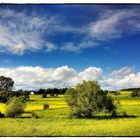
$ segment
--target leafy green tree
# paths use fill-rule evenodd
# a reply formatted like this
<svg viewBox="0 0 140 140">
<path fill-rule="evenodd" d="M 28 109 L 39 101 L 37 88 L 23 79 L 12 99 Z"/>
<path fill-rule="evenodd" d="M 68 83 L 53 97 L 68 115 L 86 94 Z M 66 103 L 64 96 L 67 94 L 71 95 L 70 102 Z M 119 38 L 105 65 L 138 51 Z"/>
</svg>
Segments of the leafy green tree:
<svg viewBox="0 0 140 140">
<path fill-rule="evenodd" d="M 97 113 L 98 112 L 105 111 L 113 114 L 116 110 L 116 106 L 114 104 L 112 99 L 108 96 L 107 97 L 107 92 L 102 90 L 101 89 L 99 85 L 96 81 L 83 81 L 83 83 L 79 84 L 74 88 L 69 88 L 66 92 L 65 97 L 66 101 L 68 104 L 70 108 L 70 114 L 71 116 L 84 117 L 91 117 Z"/>
</svg>

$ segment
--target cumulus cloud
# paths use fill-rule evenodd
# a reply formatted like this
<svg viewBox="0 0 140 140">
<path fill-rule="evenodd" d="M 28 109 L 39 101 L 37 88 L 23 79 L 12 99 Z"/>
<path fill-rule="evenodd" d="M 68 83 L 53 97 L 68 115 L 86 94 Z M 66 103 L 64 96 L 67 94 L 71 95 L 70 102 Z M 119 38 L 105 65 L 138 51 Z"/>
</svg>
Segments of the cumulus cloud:
<svg viewBox="0 0 140 140">
<path fill-rule="evenodd" d="M 105 78 L 101 80 L 102 87 L 103 86 L 108 89 L 116 89 L 114 90 L 126 88 L 136 87 L 140 87 L 140 74 L 139 72 L 137 73 L 134 72 L 134 68 L 132 67 L 124 67 L 117 70 L 114 70 L 110 75 L 109 77 L 105 77 Z"/>
<path fill-rule="evenodd" d="M 38 67 L 26 66 L 19 66 L 21 67 L 9 68 L 0 68 L 0 74 L 6 76 L 13 78 L 13 79 L 15 82 L 15 87 L 18 89 L 22 88 L 25 89 L 30 89 L 44 88 L 53 87 L 66 87 L 73 86 L 83 80 L 95 80 L 100 79 L 102 74 L 102 70 L 99 68 L 94 67 L 90 67 L 79 73 L 78 73 L 72 68 L 67 67 L 69 66 L 64 66 L 56 68 L 45 68 L 37 66 Z"/>
<path fill-rule="evenodd" d="M 103 72 L 101 68 L 93 67 L 89 67 L 83 71 L 79 73 L 79 77 L 81 77 L 81 79 L 88 80 L 98 80 L 102 79 L 103 74 L 102 76 Z"/>
<path fill-rule="evenodd" d="M 133 73 L 134 72 L 134 68 L 132 67 L 124 67 L 118 70 L 114 70 L 111 74 L 110 73 L 111 77 L 115 78 L 119 78 L 117 79 L 122 78 L 128 75 Z"/>
<path fill-rule="evenodd" d="M 0 68 L 0 74 L 6 76 L 13 78 L 13 79 L 15 82 L 16 89 L 17 88 L 26 88 L 30 89 L 31 88 L 35 89 L 40 88 L 55 87 L 68 86 L 68 80 L 75 76 L 76 74 L 75 70 L 66 66 L 64 66 L 57 68 L 45 68 L 37 66 L 38 67 L 21 66 L 20 67 L 10 68 Z"/>
<path fill-rule="evenodd" d="M 19 88 L 26 89 L 34 89 L 55 87 L 59 88 L 66 87 L 72 87 L 81 82 L 84 80 L 88 81 L 89 80 L 94 80 L 98 81 L 101 85 L 102 88 L 111 90 L 115 90 L 125 88 L 136 87 L 140 87 L 140 72 L 136 73 L 135 73 L 131 67 L 125 67 L 118 70 L 113 71 L 110 75 L 111 76 L 105 76 L 102 69 L 98 67 L 89 67 L 84 70 L 80 72 L 78 72 L 73 68 L 71 68 L 67 66 L 63 66 L 56 68 L 45 68 L 38 66 L 34 67 L 30 66 L 19 66 L 21 67 L 7 68 L 0 68 L 0 74 L 6 76 L 11 77 L 15 81 L 15 85 L 16 89 L 21 89 Z M 121 76 L 118 75 L 121 73 Z"/>
<path fill-rule="evenodd" d="M 106 79 L 101 82 L 103 86 L 107 88 L 107 89 L 116 90 L 126 88 L 136 87 L 140 87 L 140 73 L 135 73 L 137 74 L 133 73 L 131 74 L 130 74 L 120 79 L 110 78 Z"/>
<path fill-rule="evenodd" d="M 78 73 L 76 74 L 78 75 L 76 75 L 69 80 L 70 85 L 73 86 L 78 83 L 82 82 L 83 80 L 88 81 L 89 80 L 93 80 L 100 81 L 103 77 L 103 72 L 101 68 L 95 67 L 89 67 L 84 70 Z"/>
</svg>

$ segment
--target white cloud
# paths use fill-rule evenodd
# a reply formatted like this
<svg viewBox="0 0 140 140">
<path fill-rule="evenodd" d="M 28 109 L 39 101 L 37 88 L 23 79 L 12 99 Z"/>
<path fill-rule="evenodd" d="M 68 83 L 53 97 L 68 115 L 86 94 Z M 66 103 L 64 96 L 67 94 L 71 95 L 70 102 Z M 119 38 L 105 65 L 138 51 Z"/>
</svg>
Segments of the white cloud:
<svg viewBox="0 0 140 140">
<path fill-rule="evenodd" d="M 134 72 L 134 68 L 132 67 L 124 67 L 118 70 L 114 70 L 111 74 L 111 77 L 116 78 L 122 78 L 128 75 L 133 73 Z"/>
<path fill-rule="evenodd" d="M 82 41 L 77 43 L 76 41 L 76 43 L 72 42 L 65 43 L 60 49 L 66 51 L 75 52 L 79 52 L 84 49 L 88 48 L 92 48 L 97 46 L 99 44 L 95 41 L 92 41 L 94 40 L 87 38 L 89 39 L 85 38 L 82 40 Z"/>
<path fill-rule="evenodd" d="M 31 89 L 54 87 L 60 87 L 73 86 L 79 82 L 80 82 L 83 80 L 96 80 L 100 78 L 102 74 L 102 70 L 99 68 L 94 67 L 90 67 L 86 69 L 82 72 L 78 73 L 72 68 L 67 67 L 69 66 L 64 66 L 56 68 L 45 68 L 37 66 L 38 67 L 21 66 L 20 67 L 10 68 L 0 68 L 0 74 L 6 76 L 13 78 L 13 79 L 15 82 L 15 86 L 17 89 L 22 88 L 27 89 L 25 88 Z"/>
<path fill-rule="evenodd" d="M 137 9 L 124 9 L 122 10 L 108 10 L 104 13 L 102 13 L 100 17 L 95 21 L 91 22 L 91 23 L 88 30 L 91 36 L 96 40 L 103 41 L 107 41 L 111 39 L 121 38 L 124 34 L 130 34 L 140 30 L 139 25 L 140 20 L 139 15 L 139 10 Z"/>
<path fill-rule="evenodd" d="M 46 50 L 47 52 L 51 52 L 55 50 L 57 50 L 57 46 L 50 42 L 47 42 L 46 45 Z"/>
<path fill-rule="evenodd" d="M 89 31 L 91 35 L 92 36 L 96 39 L 99 40 L 103 40 L 115 38 L 121 37 L 120 36 L 121 31 L 118 29 L 116 29 L 119 22 L 122 17 L 121 13 L 114 13 L 116 14 L 108 15 L 108 17 L 104 16 L 106 17 L 103 17 L 95 22 L 92 22 L 89 28 Z"/>
<path fill-rule="evenodd" d="M 114 70 L 110 75 L 109 77 L 105 77 L 102 81 L 101 79 L 101 84 L 105 87 L 109 89 L 116 89 L 114 90 L 119 89 L 127 88 L 136 87 L 140 87 L 140 72 L 136 73 L 134 72 L 134 68 L 132 67 L 124 67 L 117 70 Z"/>
<path fill-rule="evenodd" d="M 116 79 L 112 77 L 113 78 L 108 78 L 104 80 L 101 82 L 103 86 L 107 88 L 107 89 L 111 89 L 111 90 L 113 89 L 114 90 L 126 88 L 139 87 L 140 87 L 140 73 L 135 73 L 137 74 L 133 73 L 131 74 L 130 74 L 120 79 Z"/>
<path fill-rule="evenodd" d="M 102 79 L 103 74 L 102 76 L 103 72 L 101 68 L 93 67 L 89 67 L 83 71 L 79 73 L 79 78 L 80 76 L 82 80 L 98 80 Z"/>
<path fill-rule="evenodd" d="M 100 81 L 103 77 L 103 72 L 101 68 L 93 67 L 89 67 L 84 70 L 78 73 L 76 73 L 78 74 L 74 76 L 76 77 L 71 78 L 69 81 L 71 86 L 72 86 L 83 81 L 83 80 L 88 81 L 89 80 L 93 80 Z"/>
<path fill-rule="evenodd" d="M 77 41 L 79 43 L 72 42 L 68 42 L 63 45 L 60 49 L 62 50 L 74 52 L 78 52 L 84 49 L 88 48 L 92 48 L 99 45 L 103 42 L 105 42 L 116 39 L 121 38 L 125 35 L 129 35 L 138 33 L 140 30 L 140 16 L 139 14 L 140 10 L 138 9 L 125 9 L 121 10 L 107 10 L 103 13 L 101 13 L 97 19 L 80 28 L 79 30 L 82 29 L 81 32 L 75 29 L 76 32 L 82 36 L 83 36 L 82 39 L 81 39 Z"/>
<path fill-rule="evenodd" d="M 75 70 L 66 66 L 64 66 L 57 68 L 44 68 L 37 66 L 38 67 L 20 66 L 22 67 L 8 68 L 0 68 L 0 74 L 6 76 L 13 78 L 13 79 L 15 82 L 16 89 L 17 88 L 34 88 L 34 89 L 42 87 L 43 88 L 52 87 L 56 86 L 57 87 L 65 86 L 67 85 L 68 87 L 68 80 L 75 76 L 76 74 Z"/>
<path fill-rule="evenodd" d="M 115 75 L 113 70 L 113 75 L 108 76 L 108 77 L 103 74 L 103 70 L 101 68 L 95 67 L 89 67 L 82 71 L 78 73 L 75 69 L 64 66 L 56 68 L 45 68 L 38 66 L 34 67 L 30 66 L 19 66 L 21 67 L 9 68 L 0 68 L 0 75 L 2 75 L 10 77 L 15 81 L 15 85 L 16 89 L 21 89 L 19 88 L 28 89 L 35 89 L 44 88 L 55 87 L 59 88 L 64 87 L 74 86 L 78 83 L 83 81 L 84 80 L 88 81 L 89 80 L 94 80 L 98 81 L 101 85 L 102 88 L 107 89 L 115 90 L 118 89 L 136 87 L 140 87 L 140 72 L 136 73 L 135 74 L 131 67 L 125 67 L 115 71 Z M 117 74 L 120 74 L 120 71 L 122 71 L 122 76 L 118 76 Z"/>
<path fill-rule="evenodd" d="M 35 14 L 28 15 L 24 12 L 18 12 L 13 10 L 5 9 L 7 10 L 2 9 L 0 11 L 0 19 L 1 17 L 0 24 L 0 51 L 3 52 L 12 52 L 10 53 L 21 55 L 25 53 L 25 50 L 35 51 L 43 49 L 43 47 L 47 47 L 45 48 L 49 51 L 55 50 L 56 48 L 54 44 L 50 42 L 51 43 L 49 43 L 43 39 L 43 35 L 47 33 L 51 34 L 49 26 L 50 27 L 54 25 L 54 27 L 56 22 L 54 17 L 48 17 L 42 16 L 42 17 Z"/>
<path fill-rule="evenodd" d="M 79 27 L 72 26 L 68 21 L 63 21 L 63 18 L 61 18 L 61 15 L 38 15 L 38 13 L 33 12 L 29 14 L 26 13 L 26 11 L 19 12 L 14 10 L 6 9 L 0 9 L 0 52 L 9 52 L 14 54 L 23 55 L 27 51 L 33 51 L 31 52 L 42 50 L 49 52 L 55 51 L 59 49 L 63 51 L 79 52 L 84 49 L 94 47 L 100 45 L 104 41 L 109 41 L 113 39 L 121 38 L 126 34 L 134 34 L 140 32 L 140 18 L 139 14 L 140 10 L 138 9 L 132 9 L 112 10 L 108 9 L 103 13 L 99 14 L 98 18 L 91 22 L 86 24 Z M 56 37 L 61 33 L 70 33 L 75 37 L 69 41 L 65 40 L 61 40 L 62 45 L 58 46 L 53 42 L 49 41 L 50 37 Z"/>
</svg>

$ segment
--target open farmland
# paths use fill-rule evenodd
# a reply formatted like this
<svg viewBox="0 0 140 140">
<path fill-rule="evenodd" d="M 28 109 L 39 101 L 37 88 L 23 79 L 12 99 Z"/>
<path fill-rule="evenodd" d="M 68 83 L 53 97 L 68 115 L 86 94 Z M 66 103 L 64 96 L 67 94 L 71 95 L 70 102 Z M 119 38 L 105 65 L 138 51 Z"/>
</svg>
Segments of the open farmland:
<svg viewBox="0 0 140 140">
<path fill-rule="evenodd" d="M 65 101 L 63 95 L 58 98 L 43 98 L 39 95 L 30 95 L 30 100 L 31 101 L 27 102 L 26 109 L 26 111 L 22 116 L 21 118 L 1 118 L 0 121 L 0 136 L 140 136 L 140 98 L 134 98 L 130 97 L 130 93 L 128 91 L 128 93 L 123 91 L 120 95 L 111 95 L 115 100 L 115 101 L 119 100 L 121 104 L 121 108 L 126 111 L 129 117 L 125 118 L 116 118 L 114 119 L 109 117 L 105 117 L 101 114 L 98 114 L 98 115 L 91 119 L 71 119 L 68 117 L 69 111 L 68 107 Z M 31 111 L 33 111 L 41 118 L 35 119 L 37 118 L 32 118 L 31 113 Z M 43 109 L 43 105 L 44 103 L 48 103 L 50 107 L 47 111 Z M 5 108 L 5 104 L 0 103 L 0 112 L 4 112 Z"/>
</svg>

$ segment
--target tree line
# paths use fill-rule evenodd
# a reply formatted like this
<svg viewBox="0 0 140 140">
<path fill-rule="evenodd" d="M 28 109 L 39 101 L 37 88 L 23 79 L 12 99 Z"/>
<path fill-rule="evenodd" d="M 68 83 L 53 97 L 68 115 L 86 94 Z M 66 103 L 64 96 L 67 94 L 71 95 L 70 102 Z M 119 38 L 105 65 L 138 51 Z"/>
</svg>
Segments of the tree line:
<svg viewBox="0 0 140 140">
<path fill-rule="evenodd" d="M 42 95 L 42 98 L 53 97 L 58 97 L 60 95 L 65 94 L 65 93 L 67 89 L 68 88 L 59 88 L 61 89 L 55 88 L 41 89 L 33 91 L 32 89 L 32 91 L 28 90 L 21 90 L 23 89 L 17 90 L 16 91 L 12 89 L 14 89 L 14 82 L 12 78 L 3 76 L 0 76 L 0 102 L 6 103 L 9 100 L 13 97 L 24 97 L 22 98 L 26 101 L 28 101 L 30 96 L 29 96 L 31 92 L 32 92 L 37 95 Z"/>
<path fill-rule="evenodd" d="M 61 89 L 55 88 L 49 88 L 47 89 L 39 89 L 38 91 L 34 91 L 35 94 L 42 95 L 42 98 L 53 97 L 58 97 L 60 95 L 66 94 L 65 93 L 67 89 L 68 88 L 59 88 Z"/>
</svg>

